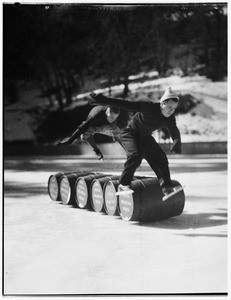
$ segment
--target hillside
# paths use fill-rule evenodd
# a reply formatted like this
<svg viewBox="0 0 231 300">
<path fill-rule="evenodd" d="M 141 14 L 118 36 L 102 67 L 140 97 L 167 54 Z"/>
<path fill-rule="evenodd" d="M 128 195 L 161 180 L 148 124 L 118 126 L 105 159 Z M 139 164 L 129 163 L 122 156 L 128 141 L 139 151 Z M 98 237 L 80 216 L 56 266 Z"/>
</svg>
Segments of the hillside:
<svg viewBox="0 0 231 300">
<path fill-rule="evenodd" d="M 166 88 L 170 86 L 180 95 L 181 99 L 185 99 L 190 96 L 193 101 L 195 106 L 186 113 L 181 113 L 177 115 L 177 121 L 182 137 L 182 142 L 211 141 L 227 141 L 227 81 L 219 82 L 213 82 L 202 76 L 185 77 L 171 76 L 166 78 L 150 79 L 143 82 L 138 80 L 139 76 L 133 76 L 134 81 L 129 86 L 130 90 L 129 99 L 133 100 L 144 99 L 158 99 Z M 20 96 L 20 100 L 14 104 L 6 106 L 4 110 L 4 142 L 23 142 L 28 141 L 34 143 L 38 143 L 37 129 L 41 124 L 50 114 L 54 109 L 49 107 L 49 103 L 47 99 L 40 98 L 37 90 L 30 86 L 22 90 Z M 88 93 L 94 90 L 96 93 L 101 92 L 107 94 L 107 89 L 97 89 L 97 83 L 89 81 L 85 85 L 82 92 L 86 94 L 79 94 L 73 103 L 73 105 L 65 110 L 72 110 L 77 107 L 86 103 Z M 117 95 L 121 93 L 123 86 L 116 86 L 112 88 L 112 95 Z M 61 126 L 69 126 L 65 122 Z"/>
</svg>

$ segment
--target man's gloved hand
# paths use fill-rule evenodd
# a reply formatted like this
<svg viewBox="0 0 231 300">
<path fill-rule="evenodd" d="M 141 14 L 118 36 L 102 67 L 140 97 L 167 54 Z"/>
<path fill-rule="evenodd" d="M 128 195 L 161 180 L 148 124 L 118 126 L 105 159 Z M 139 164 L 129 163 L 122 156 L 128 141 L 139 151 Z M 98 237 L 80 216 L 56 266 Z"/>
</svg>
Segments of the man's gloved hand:
<svg viewBox="0 0 231 300">
<path fill-rule="evenodd" d="M 98 157 L 99 160 L 103 160 L 103 155 L 99 149 L 97 148 L 93 149 L 93 150 Z"/>
<path fill-rule="evenodd" d="M 170 151 L 171 153 L 174 152 L 178 154 L 181 154 L 181 144 L 180 140 L 177 139 L 173 141 L 173 145 L 171 147 Z"/>
<path fill-rule="evenodd" d="M 90 96 L 94 99 L 95 99 L 97 95 L 96 93 L 92 92 L 91 91 Z"/>
<path fill-rule="evenodd" d="M 93 91 L 91 94 L 90 92 L 90 95 L 93 100 L 90 101 L 90 104 L 93 105 L 97 105 L 101 104 L 102 105 L 106 105 L 107 103 L 107 97 L 103 96 L 101 93 L 97 94 L 96 95 Z"/>
<path fill-rule="evenodd" d="M 94 106 L 92 105 L 97 105 L 96 100 L 97 94 L 93 92 L 89 94 L 91 95 L 89 96 L 93 99 L 90 100 L 90 105 L 91 105 Z"/>
<path fill-rule="evenodd" d="M 69 139 L 68 139 L 64 141 L 59 141 L 57 144 L 57 146 L 68 146 L 72 144 L 72 141 Z"/>
</svg>

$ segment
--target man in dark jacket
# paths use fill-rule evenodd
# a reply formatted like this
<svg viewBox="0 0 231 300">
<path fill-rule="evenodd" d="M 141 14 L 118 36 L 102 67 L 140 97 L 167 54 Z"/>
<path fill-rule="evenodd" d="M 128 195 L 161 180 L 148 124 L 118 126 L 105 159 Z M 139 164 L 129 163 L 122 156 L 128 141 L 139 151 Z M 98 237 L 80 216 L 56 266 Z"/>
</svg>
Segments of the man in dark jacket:
<svg viewBox="0 0 231 300">
<path fill-rule="evenodd" d="M 120 190 L 129 190 L 134 173 L 141 163 L 143 158 L 145 158 L 159 179 L 163 194 L 167 195 L 173 191 L 172 181 L 171 180 L 167 156 L 153 137 L 152 133 L 163 126 L 167 126 L 174 142 L 171 150 L 172 152 L 181 153 L 181 140 L 180 133 L 176 125 L 176 120 L 174 114 L 179 102 L 179 98 L 170 88 L 166 90 L 159 103 L 156 103 L 152 101 L 131 101 L 106 97 L 101 94 L 97 95 L 92 92 L 91 96 L 97 104 L 106 105 L 136 112 L 128 124 L 128 125 L 122 132 L 120 136 L 120 141 L 126 152 L 127 159 L 124 165 L 124 169 L 120 178 Z"/>
<path fill-rule="evenodd" d="M 87 118 L 67 140 L 58 142 L 58 145 L 71 145 L 77 138 L 81 137 L 82 140 L 86 140 L 92 147 L 99 159 L 103 159 L 103 155 L 100 150 L 97 146 L 95 142 L 94 135 L 95 133 L 99 133 L 111 136 L 115 140 L 119 141 L 118 136 L 121 131 L 117 123 L 118 118 L 120 113 L 120 109 L 111 107 L 99 106 L 95 106 L 89 113 Z"/>
</svg>

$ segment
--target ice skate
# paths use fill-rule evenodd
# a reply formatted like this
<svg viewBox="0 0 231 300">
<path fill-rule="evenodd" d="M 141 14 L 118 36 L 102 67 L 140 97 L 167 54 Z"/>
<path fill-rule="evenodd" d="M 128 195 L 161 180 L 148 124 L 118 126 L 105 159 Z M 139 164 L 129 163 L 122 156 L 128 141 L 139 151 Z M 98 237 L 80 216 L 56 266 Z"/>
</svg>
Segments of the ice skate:
<svg viewBox="0 0 231 300">
<path fill-rule="evenodd" d="M 118 187 L 118 191 L 116 193 L 117 196 L 124 195 L 128 195 L 134 193 L 134 191 L 129 187 L 131 186 L 125 185 L 120 184 Z"/>
<path fill-rule="evenodd" d="M 183 187 L 179 185 L 180 186 L 173 187 L 163 188 L 163 191 L 162 189 L 164 196 L 162 199 L 164 201 L 165 201 L 174 195 L 183 190 Z"/>
</svg>

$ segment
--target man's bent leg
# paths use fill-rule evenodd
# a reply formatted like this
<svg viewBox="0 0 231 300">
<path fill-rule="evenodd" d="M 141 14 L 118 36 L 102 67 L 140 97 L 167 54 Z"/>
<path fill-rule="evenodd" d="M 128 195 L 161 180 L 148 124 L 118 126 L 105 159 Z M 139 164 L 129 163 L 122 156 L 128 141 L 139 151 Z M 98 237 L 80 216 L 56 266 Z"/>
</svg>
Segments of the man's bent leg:
<svg viewBox="0 0 231 300">
<path fill-rule="evenodd" d="M 136 170 L 140 165 L 142 160 L 142 158 L 139 147 L 138 142 L 136 138 L 133 134 L 128 131 L 126 131 L 122 133 L 120 138 L 122 146 L 126 152 L 127 159 L 124 165 L 124 169 L 121 175 L 120 180 L 120 184 L 125 185 L 130 185 Z"/>
<path fill-rule="evenodd" d="M 145 142 L 142 146 L 143 146 L 144 157 L 147 161 L 153 170 L 156 174 L 158 178 L 158 179 L 162 178 L 161 186 L 171 186 L 172 184 L 170 174 L 169 165 L 167 157 L 165 153 L 159 145 L 151 135 Z"/>
<path fill-rule="evenodd" d="M 103 157 L 103 155 L 100 150 L 97 146 L 95 142 L 94 135 L 94 133 L 90 132 L 85 132 L 85 133 L 81 135 L 81 139 L 87 141 L 90 146 L 92 147 L 94 152 L 95 152 L 99 159 L 102 159 Z"/>
</svg>

